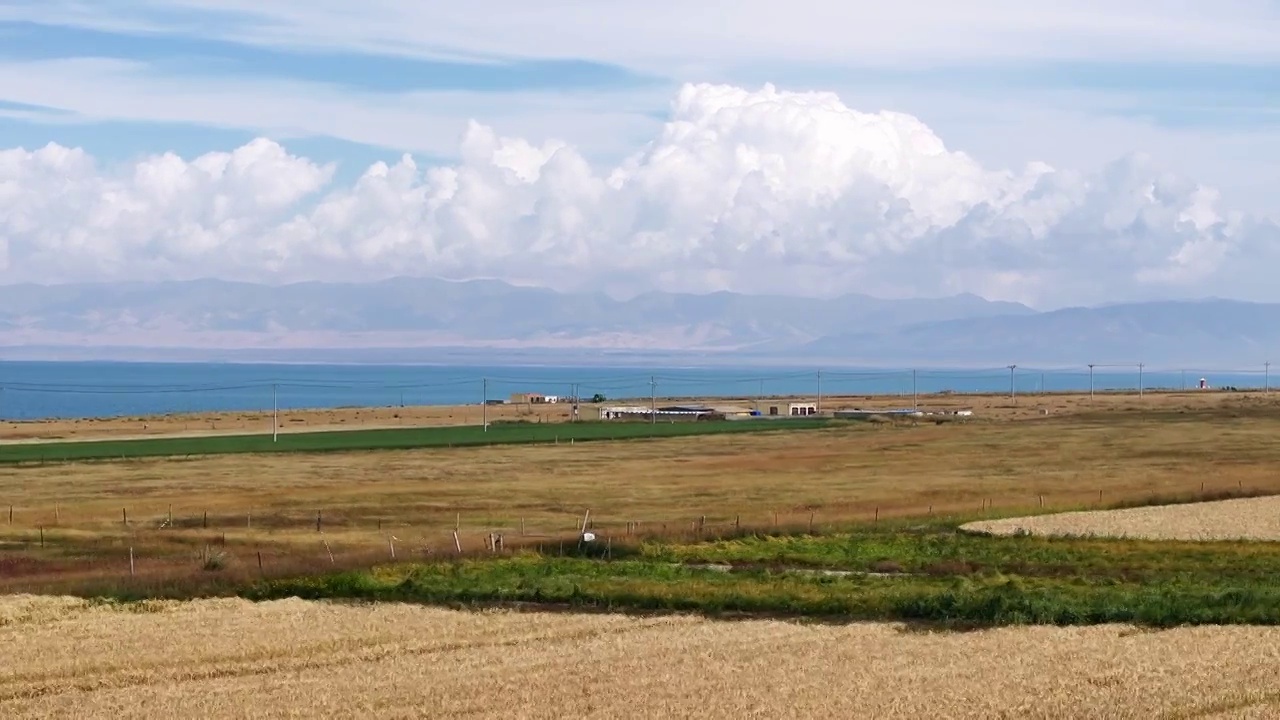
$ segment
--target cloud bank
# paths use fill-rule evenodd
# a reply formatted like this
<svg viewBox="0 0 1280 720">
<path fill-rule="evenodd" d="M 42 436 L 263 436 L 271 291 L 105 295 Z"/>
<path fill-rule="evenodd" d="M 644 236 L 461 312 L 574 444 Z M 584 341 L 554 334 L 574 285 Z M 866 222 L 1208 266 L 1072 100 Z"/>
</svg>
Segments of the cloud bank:
<svg viewBox="0 0 1280 720">
<path fill-rule="evenodd" d="M 691 84 L 680 88 L 658 136 L 616 168 L 594 168 L 566 142 L 502 137 L 479 122 L 468 125 L 455 166 L 419 167 L 411 157 L 371 166 L 350 186 L 334 186 L 334 167 L 291 154 L 278 143 L 262 138 L 232 151 L 187 159 L 170 154 L 142 158 L 125 166 L 103 167 L 83 151 L 59 146 L 0 151 L 0 281 L 44 281 L 215 278 L 267 281 L 358 280 L 392 276 L 493 277 L 566 289 L 600 289 L 624 294 L 652 288 L 701 292 L 719 289 L 807 295 L 856 291 L 893 297 L 966 292 L 1046 306 L 1215 293 L 1279 300 L 1261 265 L 1276 262 L 1280 233 L 1272 222 L 1231 212 L 1213 189 L 1162 171 L 1147 157 L 1124 157 L 1090 175 L 1033 162 L 1015 170 L 989 169 L 945 143 L 917 118 L 896 112 L 858 112 L 832 94 Z"/>
</svg>

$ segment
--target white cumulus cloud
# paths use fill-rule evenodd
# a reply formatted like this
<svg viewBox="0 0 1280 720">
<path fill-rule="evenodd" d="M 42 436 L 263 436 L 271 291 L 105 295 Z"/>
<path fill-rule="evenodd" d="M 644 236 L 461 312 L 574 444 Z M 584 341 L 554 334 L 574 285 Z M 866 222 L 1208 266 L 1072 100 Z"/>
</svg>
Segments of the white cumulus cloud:
<svg viewBox="0 0 1280 720">
<path fill-rule="evenodd" d="M 411 158 L 376 164 L 349 186 L 334 186 L 333 168 L 295 155 L 269 139 L 187 160 L 168 153 L 123 167 L 102 167 L 82 151 L 56 146 L 0 151 L 0 278 L 8 282 L 218 277 L 256 280 L 367 279 L 394 275 L 489 276 L 562 288 L 712 290 L 805 294 L 860 292 L 896 296 L 968 292 L 1047 306 L 1149 296 L 1267 293 L 1274 284 L 1255 268 L 1276 258 L 1277 230 L 1272 222 L 1231 213 L 1214 190 L 1162 171 L 1150 158 L 1130 155 L 1091 175 L 1032 162 L 1013 170 L 988 168 L 946 144 L 917 118 L 902 113 L 856 111 L 832 94 L 687 84 L 678 93 L 658 136 L 616 168 L 594 168 L 570 143 L 502 137 L 481 123 L 469 124 L 453 166 L 421 167 Z"/>
</svg>

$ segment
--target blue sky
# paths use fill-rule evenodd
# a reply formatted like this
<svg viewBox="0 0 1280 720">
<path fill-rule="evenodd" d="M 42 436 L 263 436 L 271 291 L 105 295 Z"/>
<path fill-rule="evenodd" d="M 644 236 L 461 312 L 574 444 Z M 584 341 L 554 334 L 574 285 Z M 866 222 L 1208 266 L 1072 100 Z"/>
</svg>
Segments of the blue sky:
<svg viewBox="0 0 1280 720">
<path fill-rule="evenodd" d="M 613 10 L 617 25 L 592 27 L 598 12 L 582 18 L 583 33 L 566 33 L 566 42 L 536 42 L 540 28 L 489 20 L 513 14 L 504 0 L 470 3 L 433 15 L 427 4 L 383 1 L 360 5 L 364 12 L 344 14 L 341 3 L 295 3 L 105 0 L 91 6 L 59 0 L 18 0 L 0 11 L 0 74 L 25 72 L 54 81 L 75 72 L 108 93 L 110 80 L 131 81 L 131 89 L 153 100 L 176 83 L 190 91 L 216 85 L 220 99 L 245 84 L 245 100 L 266 91 L 277 100 L 327 93 L 357 104 L 366 97 L 423 117 L 423 137 L 411 142 L 400 132 L 354 134 L 322 123 L 282 128 L 244 107 L 219 117 L 84 101 L 55 92 L 34 92 L 0 84 L 0 131 L 8 146 L 55 141 L 80 145 L 105 158 L 168 150 L 190 155 L 263 134 L 289 138 L 290 145 L 356 166 L 408 150 L 428 159 L 448 158 L 466 119 L 474 118 L 510 132 L 551 135 L 574 142 L 577 128 L 590 154 L 611 161 L 636 148 L 666 113 L 671 94 L 680 82 L 706 80 L 838 91 L 853 107 L 910 111 L 941 130 L 944 137 L 1002 165 L 1049 156 L 1098 164 L 1126 141 L 1094 153 L 1045 149 L 1034 155 L 1036 137 L 1002 151 L 988 138 L 1008 135 L 999 129 L 980 138 L 983 104 L 999 105 L 997 123 L 1008 123 L 1008 110 L 1061 110 L 1065 125 L 1078 125 L 1079 114 L 1127 127 L 1133 137 L 1146 125 L 1160 132 L 1145 149 L 1159 156 L 1191 132 L 1203 137 L 1242 131 L 1273 134 L 1280 123 L 1280 54 L 1258 41 L 1278 12 L 1250 3 L 1224 3 L 1210 24 L 1198 10 L 1153 29 L 1155 9 L 1174 16 L 1187 3 L 1059 3 L 1078 11 L 1047 10 L 1045 16 L 1062 16 L 1063 30 L 1045 29 L 1035 13 L 976 30 L 959 24 L 932 2 L 905 3 L 901 18 L 881 17 L 885 34 L 855 26 L 816 39 L 813 50 L 797 34 L 822 32 L 819 27 L 783 28 L 755 54 L 732 46 L 734 29 L 708 13 L 678 13 L 687 28 L 626 27 L 629 20 L 643 16 L 646 3 L 599 3 Z M 570 4 L 538 11 L 547 26 L 572 24 L 577 14 Z M 901 32 L 890 56 L 867 38 Z M 737 33 L 744 45 L 770 28 L 756 22 Z M 1023 45 L 1000 49 L 991 38 L 1027 38 Z M 937 24 L 923 27 L 912 16 L 931 9 Z M 1143 34 L 1111 41 L 1139 20 Z M 864 25 L 872 14 L 860 5 L 849 16 Z M 834 3 L 800 2 L 805 5 L 837 15 Z M 1178 34 L 1190 28 L 1207 37 L 1200 44 Z M 738 15 L 749 21 L 757 3 L 746 2 Z M 680 4 L 648 4 L 656 16 Z M 842 47 L 841 31 L 848 45 L 867 44 L 862 54 Z M 565 111 L 554 110 L 566 93 L 574 98 Z M 1074 136 L 1052 143 L 1062 148 L 1082 141 Z"/>
<path fill-rule="evenodd" d="M 308 198 L 347 188 L 375 162 L 394 163 L 409 153 L 421 168 L 464 163 L 463 137 L 473 121 L 503 137 L 528 140 L 527 148 L 505 148 L 513 168 L 550 153 L 544 143 L 565 142 L 603 177 L 650 143 L 683 149 L 681 127 L 664 127 L 685 83 L 711 83 L 757 91 L 767 83 L 789 91 L 834 92 L 848 109 L 916 116 L 952 150 L 963 151 L 985 170 L 1015 176 L 1033 162 L 1087 175 L 1130 155 L 1152 176 L 1151 187 L 1207 185 L 1221 192 L 1186 195 L 1134 219 L 1127 214 L 1148 195 L 1140 183 L 1105 199 L 1115 207 L 1086 207 L 1063 237 L 1089 238 L 1108 223 L 1163 224 L 1167 244 L 1152 248 L 1126 239 L 1145 263 L 1167 252 L 1177 263 L 1210 262 L 1222 249 L 1180 235 L 1191 224 L 1212 236 L 1208 218 L 1279 216 L 1271 186 L 1280 177 L 1280 4 L 1271 0 L 737 0 L 732 13 L 689 0 L 473 0 L 452 5 L 411 0 L 10 0 L 0 4 L 0 149 L 43 147 L 50 142 L 86 150 L 102 169 L 85 187 L 102 187 L 132 164 L 171 151 L 188 160 L 204 153 L 231 151 L 264 136 L 302 158 L 281 197 L 304 187 Z M 809 114 L 815 101 L 792 99 L 773 125 L 742 129 L 751 107 L 724 107 L 717 147 L 699 159 L 719 171 L 754 152 L 798 152 L 793 168 L 809 168 L 807 139 L 839 147 L 843 138 L 818 136 L 835 124 Z M 930 217 L 954 220 L 950 207 L 977 199 L 1003 203 L 978 171 L 948 159 L 962 175 L 888 183 L 899 193 L 935 183 Z M 472 227 L 494 208 L 431 217 L 423 226 L 352 234 L 346 251 L 374 256 L 383 246 Z M 556 208 L 555 222 L 599 222 L 591 241 L 616 231 L 581 205 L 601 192 L 588 182 L 538 192 L 566 192 L 545 206 Z M 63 253 L 36 246 L 49 237 L 81 244 L 94 223 L 121 217 L 119 207 L 85 220 L 62 235 L 39 235 L 26 225 L 9 258 Z M 1035 285 L 1013 269 L 950 277 L 955 290 L 1009 292 Z M 236 220 L 236 227 L 260 228 L 259 246 L 275 248 L 284 232 L 276 206 Z M 1067 180 L 1050 189 L 1063 194 L 1060 205 L 1045 203 L 1036 212 L 1052 213 L 1054 207 L 1085 203 L 1092 188 Z M 1050 255 L 1031 248 L 985 248 L 979 256 L 1024 262 Z M 797 141 L 786 122 L 811 123 L 815 136 Z M 634 205 L 659 212 L 672 198 L 646 197 Z M 5 238 L 0 237 L 0 276 L 21 271 L 11 258 L 5 271 Z M 884 156 L 915 173 L 917 159 Z M 333 178 L 313 173 L 311 166 L 337 165 Z M 804 180 L 819 188 L 833 180 L 820 174 Z M 736 184 L 709 193 L 707 198 L 731 196 Z M 428 215 L 422 208 L 402 209 L 410 219 Z M 859 258 L 865 250 L 840 249 L 840 257 Z"/>
</svg>

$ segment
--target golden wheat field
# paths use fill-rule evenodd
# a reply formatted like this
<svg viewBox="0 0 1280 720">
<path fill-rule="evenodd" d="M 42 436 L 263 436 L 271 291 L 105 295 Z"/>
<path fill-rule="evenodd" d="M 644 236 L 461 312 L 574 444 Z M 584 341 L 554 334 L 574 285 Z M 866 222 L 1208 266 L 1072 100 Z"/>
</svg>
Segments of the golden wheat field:
<svg viewBox="0 0 1280 720">
<path fill-rule="evenodd" d="M 457 717 L 587 718 L 654 717 L 1062 718 L 1265 717 L 1280 710 L 1280 629 L 1203 627 L 1151 632 L 1122 627 L 1002 629 L 960 634 L 914 632 L 900 625 L 862 623 L 839 626 L 762 620 L 718 621 L 683 616 L 641 617 L 496 611 L 475 613 L 397 604 L 362 606 L 287 600 L 255 604 L 235 599 L 109 607 L 74 599 L 13 596 L 0 600 L 0 642 L 6 657 L 0 668 L 0 715 L 7 718 L 300 717 L 356 718 Z"/>
<path fill-rule="evenodd" d="M 1270 541 L 1280 540 L 1280 496 L 1265 497 L 1111 510 L 1074 512 L 973 522 L 962 526 L 967 530 L 998 535 L 1011 535 L 1023 532 L 1035 535 L 1054 536 L 1085 536 L 1161 540 L 1247 540 Z"/>
</svg>

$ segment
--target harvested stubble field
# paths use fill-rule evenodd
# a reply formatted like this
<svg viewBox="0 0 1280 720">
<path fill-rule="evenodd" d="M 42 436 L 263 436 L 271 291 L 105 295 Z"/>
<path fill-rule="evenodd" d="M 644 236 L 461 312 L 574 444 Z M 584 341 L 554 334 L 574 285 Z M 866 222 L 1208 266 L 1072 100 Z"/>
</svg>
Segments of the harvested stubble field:
<svg viewBox="0 0 1280 720">
<path fill-rule="evenodd" d="M 1081 511 L 1024 517 L 977 521 L 961 526 L 968 531 L 997 535 L 1028 534 L 1042 536 L 1131 538 L 1135 539 L 1208 541 L 1227 540 L 1280 541 L 1280 496 L 1263 497 L 1094 511 Z"/>
<path fill-rule="evenodd" d="M 1150 718 L 1269 717 L 1280 708 L 1280 630 L 1269 628 L 1185 628 L 1155 633 L 1117 625 L 1082 628 L 1011 628 L 960 634 L 917 632 L 900 624 L 804 624 L 770 620 L 714 621 L 686 616 L 644 617 L 501 612 L 469 613 L 393 603 L 361 606 L 287 600 L 253 604 L 239 599 L 115 606 L 70 599 L 19 597 L 0 599 L 0 638 L 7 660 L 0 668 L 0 714 L 7 718 L 258 717 L 605 717 Z"/>
<path fill-rule="evenodd" d="M 453 552 L 455 526 L 465 552 L 481 550 L 490 533 L 502 534 L 509 546 L 555 542 L 574 533 L 587 510 L 600 538 L 627 539 L 629 532 L 674 537 L 742 530 L 822 529 L 880 518 L 966 513 L 995 515 L 1094 506 L 1164 496 L 1231 491 L 1280 491 L 1280 447 L 1270 441 L 1280 429 L 1280 396 L 1219 394 L 1196 405 L 1127 411 L 1124 407 L 970 424 L 850 425 L 802 432 L 578 444 L 283 455 L 237 455 L 0 467 L 0 513 L 12 506 L 12 522 L 0 514 L 0 543 L 11 566 L 0 574 L 0 590 L 71 590 L 95 578 L 129 583 L 129 548 L 133 548 L 138 581 L 154 582 L 176 575 L 212 576 L 203 569 L 212 547 L 223 575 L 256 576 L 259 555 L 267 573 L 305 571 L 346 558 L 366 562 L 371 555 L 420 560 Z"/>
</svg>

